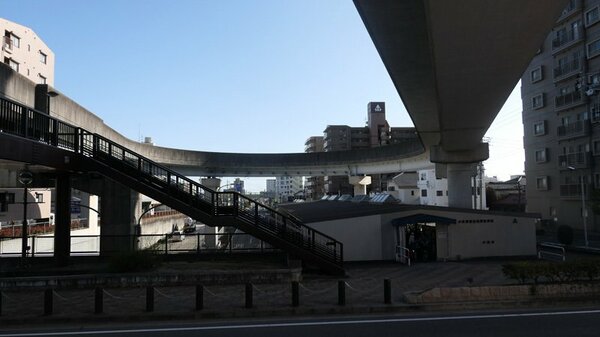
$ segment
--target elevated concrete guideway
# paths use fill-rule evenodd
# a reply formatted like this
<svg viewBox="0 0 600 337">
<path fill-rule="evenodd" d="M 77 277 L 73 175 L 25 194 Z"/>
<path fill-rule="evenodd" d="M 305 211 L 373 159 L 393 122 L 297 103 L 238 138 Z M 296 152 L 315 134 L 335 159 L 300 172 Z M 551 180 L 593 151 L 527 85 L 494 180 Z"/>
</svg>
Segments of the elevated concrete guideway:
<svg viewBox="0 0 600 337">
<path fill-rule="evenodd" d="M 470 208 L 471 185 L 469 180 L 474 173 L 474 164 L 489 158 L 488 144 L 481 142 L 484 135 L 562 11 L 567 4 L 567 0 L 380 0 L 354 0 L 356 7 L 425 146 L 430 152 L 430 161 L 436 163 L 436 174 L 448 177 L 449 206 Z"/>
</svg>

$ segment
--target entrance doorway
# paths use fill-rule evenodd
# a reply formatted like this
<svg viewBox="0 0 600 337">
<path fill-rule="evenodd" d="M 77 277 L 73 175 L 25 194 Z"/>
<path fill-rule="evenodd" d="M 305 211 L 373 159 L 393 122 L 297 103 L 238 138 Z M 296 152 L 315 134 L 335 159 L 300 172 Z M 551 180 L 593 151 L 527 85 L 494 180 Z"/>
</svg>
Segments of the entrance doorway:
<svg viewBox="0 0 600 337">
<path fill-rule="evenodd" d="M 436 224 L 455 224 L 457 220 L 449 218 L 424 214 L 416 214 L 392 220 L 392 225 L 396 227 L 396 244 L 397 260 L 404 263 L 419 262 L 436 261 L 438 248 Z"/>
</svg>

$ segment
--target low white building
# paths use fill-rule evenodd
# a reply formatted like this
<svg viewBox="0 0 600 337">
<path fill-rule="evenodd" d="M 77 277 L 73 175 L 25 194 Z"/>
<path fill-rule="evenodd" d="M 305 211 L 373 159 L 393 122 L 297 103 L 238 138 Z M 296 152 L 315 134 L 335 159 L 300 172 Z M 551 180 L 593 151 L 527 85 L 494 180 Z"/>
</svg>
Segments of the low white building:
<svg viewBox="0 0 600 337">
<path fill-rule="evenodd" d="M 20 224 L 23 219 L 23 188 L 0 188 L 0 224 L 6 225 L 12 222 Z M 29 188 L 27 198 L 27 220 L 47 219 L 51 216 L 51 189 L 43 188 Z"/>
<path fill-rule="evenodd" d="M 301 219 L 309 226 L 344 243 L 344 261 L 401 260 L 410 254 L 413 260 L 422 261 L 436 260 L 441 261 L 489 257 L 536 256 L 536 239 L 535 226 L 540 214 L 498 212 L 433 206 L 390 204 L 377 204 L 368 202 L 336 201 L 321 200 L 312 202 L 282 205 L 288 212 Z"/>
</svg>

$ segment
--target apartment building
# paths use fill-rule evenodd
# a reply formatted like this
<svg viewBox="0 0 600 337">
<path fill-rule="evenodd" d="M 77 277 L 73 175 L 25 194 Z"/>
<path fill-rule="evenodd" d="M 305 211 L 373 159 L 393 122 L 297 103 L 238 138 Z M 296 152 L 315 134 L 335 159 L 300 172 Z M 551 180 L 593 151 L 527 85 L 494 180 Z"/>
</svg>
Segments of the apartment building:
<svg viewBox="0 0 600 337">
<path fill-rule="evenodd" d="M 55 55 L 51 50 L 32 29 L 2 18 L 0 18 L 0 32 L 3 32 L 2 48 L 0 52 L 0 59 L 17 73 L 26 77 L 37 84 L 46 84 L 54 86 L 54 75 Z"/>
<path fill-rule="evenodd" d="M 324 189 L 324 177 L 320 176 L 310 176 L 305 178 L 305 188 L 306 194 L 305 196 L 306 200 L 316 200 L 325 194 Z M 323 152 L 324 148 L 324 137 L 320 136 L 314 136 L 308 138 L 305 143 L 305 153 L 318 152 Z"/>
<path fill-rule="evenodd" d="M 326 152 L 335 151 L 343 151 L 383 146 L 391 144 L 413 143 L 419 139 L 413 127 L 390 127 L 385 116 L 385 102 L 369 102 L 367 106 L 367 124 L 362 127 L 353 127 L 346 125 L 328 125 L 324 131 L 322 150 Z M 324 195 L 345 194 L 352 194 L 354 189 L 349 182 L 348 176 L 324 176 L 322 180 L 322 188 L 320 182 L 313 182 L 314 177 L 309 177 L 306 182 L 307 194 L 313 201 Z M 368 192 L 381 192 L 387 190 L 387 184 L 397 173 L 386 175 L 371 175 L 372 183 L 368 188 Z M 317 144 L 321 137 L 309 137 L 305 144 L 305 152 L 311 152 L 319 151 Z"/>
<path fill-rule="evenodd" d="M 302 178 L 301 176 L 280 176 L 276 177 L 275 188 L 275 199 L 279 202 L 285 203 L 292 201 L 297 197 L 304 196 Z"/>
<path fill-rule="evenodd" d="M 583 228 L 584 216 L 589 228 L 598 230 L 599 217 L 591 211 L 591 199 L 600 184 L 600 0 L 571 0 L 558 19 L 555 26 L 543 43 L 522 77 L 522 91 L 525 161 L 525 174 L 529 182 L 526 187 L 527 211 L 540 213 L 545 222 L 557 225 L 564 224 L 577 228 Z"/>
</svg>

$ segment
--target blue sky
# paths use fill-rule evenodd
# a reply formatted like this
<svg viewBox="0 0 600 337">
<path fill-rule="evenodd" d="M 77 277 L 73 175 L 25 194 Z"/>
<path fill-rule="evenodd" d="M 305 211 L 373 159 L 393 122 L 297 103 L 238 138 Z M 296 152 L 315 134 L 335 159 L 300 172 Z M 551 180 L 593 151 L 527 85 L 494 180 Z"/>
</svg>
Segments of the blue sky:
<svg viewBox="0 0 600 337">
<path fill-rule="evenodd" d="M 179 0 L 173 1 L 143 0 L 0 0 L 0 16 L 32 28 L 56 54 L 55 88 L 99 116 L 109 125 L 129 138 L 152 137 L 157 145 L 198 150 L 232 152 L 302 152 L 307 137 L 321 134 L 328 124 L 364 125 L 368 101 L 386 101 L 387 120 L 393 126 L 413 126 L 351 0 Z M 518 89 L 490 129 L 491 143 L 491 158 L 486 164 L 487 173 L 505 178 L 523 171 L 521 109 Z M 262 179 L 248 179 L 247 186 L 252 191 L 264 190 Z"/>
</svg>

